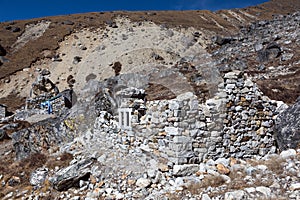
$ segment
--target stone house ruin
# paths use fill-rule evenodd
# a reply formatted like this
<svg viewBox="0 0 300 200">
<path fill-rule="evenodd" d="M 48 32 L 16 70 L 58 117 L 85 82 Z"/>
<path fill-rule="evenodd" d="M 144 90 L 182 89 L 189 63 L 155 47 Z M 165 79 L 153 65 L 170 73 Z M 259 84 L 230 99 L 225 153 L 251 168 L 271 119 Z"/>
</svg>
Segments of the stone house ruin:
<svg viewBox="0 0 300 200">
<path fill-rule="evenodd" d="M 253 82 L 246 77 L 241 71 L 234 71 L 224 74 L 223 81 L 218 87 L 218 91 L 215 96 L 203 103 L 191 92 L 184 93 L 171 100 L 162 100 L 146 101 L 147 95 L 139 89 L 129 88 L 122 90 L 118 95 L 118 115 L 120 128 L 134 134 L 136 139 L 140 141 L 148 140 L 149 147 L 154 151 L 158 151 L 170 161 L 176 164 L 198 163 L 206 159 L 213 158 L 215 159 L 225 157 L 248 158 L 256 155 L 262 156 L 276 151 L 273 135 L 273 128 L 274 120 L 282 103 L 271 100 L 263 95 Z"/>
<path fill-rule="evenodd" d="M 5 118 L 6 116 L 7 110 L 7 106 L 0 104 L 0 118 Z"/>
</svg>

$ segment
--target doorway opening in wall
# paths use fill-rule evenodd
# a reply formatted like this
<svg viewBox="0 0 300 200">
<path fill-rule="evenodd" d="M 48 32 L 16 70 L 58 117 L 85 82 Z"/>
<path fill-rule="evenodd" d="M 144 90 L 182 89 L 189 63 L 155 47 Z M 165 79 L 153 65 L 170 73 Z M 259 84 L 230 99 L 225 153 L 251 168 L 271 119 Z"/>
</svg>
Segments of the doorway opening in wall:
<svg viewBox="0 0 300 200">
<path fill-rule="evenodd" d="M 130 117 L 130 114 L 127 110 L 126 114 L 126 118 L 127 122 L 126 120 L 126 126 L 129 126 L 130 124 L 130 119 L 131 121 Z"/>
<path fill-rule="evenodd" d="M 132 114 L 131 116 L 132 109 L 128 108 L 120 108 L 118 109 L 119 115 L 119 125 L 122 129 L 127 130 L 131 130 L 131 122 Z"/>
<path fill-rule="evenodd" d="M 121 118 L 121 126 L 124 126 L 124 113 L 122 112 L 120 112 Z"/>
</svg>

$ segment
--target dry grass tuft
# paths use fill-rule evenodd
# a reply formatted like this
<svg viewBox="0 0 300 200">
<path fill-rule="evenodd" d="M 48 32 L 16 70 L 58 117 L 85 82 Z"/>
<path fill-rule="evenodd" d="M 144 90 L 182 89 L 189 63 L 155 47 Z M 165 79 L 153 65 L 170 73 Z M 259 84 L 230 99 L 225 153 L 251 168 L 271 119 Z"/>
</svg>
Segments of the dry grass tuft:
<svg viewBox="0 0 300 200">
<path fill-rule="evenodd" d="M 64 152 L 64 154 L 63 152 L 60 156 L 59 155 L 60 159 L 57 159 L 57 157 L 50 157 L 47 162 L 46 165 L 47 168 L 51 169 L 55 169 L 56 166 L 60 168 L 67 167 L 72 159 L 73 159 L 73 155 L 69 153 Z"/>
<path fill-rule="evenodd" d="M 225 184 L 225 180 L 220 176 L 215 176 L 209 175 L 205 177 L 201 182 L 193 184 L 190 184 L 186 189 L 193 194 L 197 194 L 201 193 L 201 192 L 204 188 L 211 187 L 217 187 L 222 185 Z"/>
</svg>

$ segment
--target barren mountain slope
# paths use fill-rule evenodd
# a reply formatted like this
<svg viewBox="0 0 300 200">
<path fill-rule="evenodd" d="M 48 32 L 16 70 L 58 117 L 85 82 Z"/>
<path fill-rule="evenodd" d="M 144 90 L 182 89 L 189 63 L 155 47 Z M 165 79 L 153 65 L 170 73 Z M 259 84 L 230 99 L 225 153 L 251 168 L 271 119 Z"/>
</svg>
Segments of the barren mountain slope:
<svg viewBox="0 0 300 200">
<path fill-rule="evenodd" d="M 229 35 L 236 34 L 240 27 L 248 25 L 252 22 L 265 19 L 271 19 L 273 15 L 292 13 L 300 8 L 300 2 L 293 0 L 283 1 L 276 0 L 263 4 L 243 9 L 224 10 L 215 12 L 205 11 L 126 12 L 120 11 L 116 12 L 80 14 L 64 16 L 48 17 L 37 19 L 0 23 L 0 45 L 8 52 L 2 59 L 0 78 L 1 82 L 0 88 L 0 103 L 5 103 L 13 110 L 21 104 L 19 98 L 27 97 L 30 86 L 36 77 L 40 68 L 49 68 L 52 73 L 51 80 L 60 84 L 62 90 L 68 85 L 64 82 L 68 75 L 75 75 L 78 86 L 82 86 L 87 76 L 96 70 L 96 76 L 101 79 L 113 75 L 112 64 L 117 61 L 123 65 L 122 73 L 138 71 L 142 67 L 157 65 L 167 65 L 171 67 L 179 58 L 196 53 L 206 55 L 207 47 L 211 42 L 211 38 L 216 35 Z M 75 56 L 81 57 L 82 61 L 77 65 L 72 62 Z M 162 61 L 150 57 L 156 54 L 161 56 L 166 60 Z M 115 20 L 123 17 L 130 19 L 116 24 Z M 130 46 L 135 39 L 138 39 L 137 45 L 142 47 Z M 101 52 L 97 54 L 95 50 L 103 51 L 107 51 L 104 56 Z M 193 41 L 196 32 L 198 41 Z M 135 70 L 129 66 L 136 66 Z M 193 43 L 190 49 L 189 42 Z M 71 47 L 77 45 L 78 49 Z M 120 52 L 115 55 L 116 51 Z"/>
</svg>

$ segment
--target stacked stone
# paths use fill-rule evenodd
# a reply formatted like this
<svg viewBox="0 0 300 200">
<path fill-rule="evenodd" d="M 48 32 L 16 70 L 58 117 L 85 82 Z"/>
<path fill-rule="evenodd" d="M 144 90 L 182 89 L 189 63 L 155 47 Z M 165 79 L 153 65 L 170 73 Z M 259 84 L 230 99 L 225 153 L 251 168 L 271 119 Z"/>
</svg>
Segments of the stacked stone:
<svg viewBox="0 0 300 200">
<path fill-rule="evenodd" d="M 189 92 L 178 96 L 176 99 L 168 100 L 162 100 L 147 102 L 147 108 L 148 108 L 146 116 L 144 116 L 139 124 L 134 126 L 133 129 L 139 141 L 146 141 L 143 139 L 147 138 L 149 146 L 155 150 L 159 150 L 168 160 L 175 164 L 192 163 L 199 162 L 199 154 L 203 155 L 207 150 L 208 146 L 211 145 L 206 138 L 209 134 L 207 130 L 206 121 L 209 116 L 205 116 L 202 110 L 199 110 L 199 103 L 197 97 Z"/>
<path fill-rule="evenodd" d="M 262 156 L 268 153 L 273 153 L 277 149 L 274 145 L 273 131 L 274 117 L 277 106 L 276 102 L 270 100 L 266 97 L 264 97 L 257 87 L 250 80 L 246 80 L 242 72 L 238 71 L 231 71 L 233 72 L 226 73 L 224 77 L 224 86 L 227 94 L 226 103 L 226 117 L 223 122 L 224 124 L 222 145 L 224 148 L 224 155 L 240 158 L 248 158 L 258 154 Z"/>
<path fill-rule="evenodd" d="M 26 101 L 26 105 L 27 109 L 40 109 L 40 107 L 41 103 L 53 97 L 51 94 L 46 94 L 45 92 L 45 94 L 37 96 L 38 97 L 27 99 Z"/>
<path fill-rule="evenodd" d="M 7 110 L 7 107 L 4 105 L 0 104 L 0 119 L 3 118 L 5 118 Z"/>
<path fill-rule="evenodd" d="M 52 98 L 53 97 L 52 95 L 48 93 L 49 94 L 44 94 L 36 97 L 32 99 L 27 99 L 26 104 L 27 109 L 31 110 L 36 109 L 40 109 L 44 110 L 44 113 L 47 113 L 48 108 L 46 107 L 42 108 L 40 104 Z M 51 102 L 52 109 L 54 114 L 61 115 L 65 109 L 65 106 L 64 97 L 60 97 L 52 101 Z"/>
</svg>

